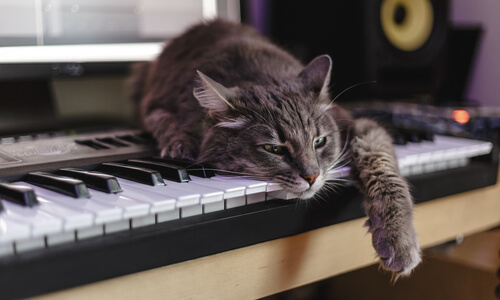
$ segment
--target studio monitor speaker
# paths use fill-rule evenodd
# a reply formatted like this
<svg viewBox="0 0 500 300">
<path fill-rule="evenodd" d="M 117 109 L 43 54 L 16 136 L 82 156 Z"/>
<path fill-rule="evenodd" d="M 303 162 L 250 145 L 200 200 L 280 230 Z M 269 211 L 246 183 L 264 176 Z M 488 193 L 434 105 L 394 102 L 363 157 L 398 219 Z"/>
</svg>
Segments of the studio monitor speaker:
<svg viewBox="0 0 500 300">
<path fill-rule="evenodd" d="M 248 0 L 243 2 L 242 9 L 251 8 L 252 13 L 243 11 L 243 21 L 255 25 L 276 42 L 289 50 L 306 63 L 316 55 L 327 53 L 331 55 L 333 60 L 333 90 L 338 92 L 352 85 L 368 81 L 378 81 L 363 90 L 370 92 L 370 96 L 405 97 L 417 94 L 431 94 L 436 91 L 441 81 L 446 44 L 446 36 L 448 25 L 448 0 L 277 0 L 256 1 Z M 255 10 L 255 3 L 260 3 L 260 8 Z"/>
</svg>

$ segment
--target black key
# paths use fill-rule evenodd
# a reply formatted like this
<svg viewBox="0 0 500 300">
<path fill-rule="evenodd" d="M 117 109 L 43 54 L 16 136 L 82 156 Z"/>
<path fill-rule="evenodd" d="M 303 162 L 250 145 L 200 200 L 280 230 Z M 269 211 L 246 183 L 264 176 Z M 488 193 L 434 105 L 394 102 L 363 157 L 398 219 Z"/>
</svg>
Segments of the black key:
<svg viewBox="0 0 500 300">
<path fill-rule="evenodd" d="M 11 202 L 24 206 L 32 207 L 38 205 L 39 203 L 34 192 L 31 188 L 23 186 L 19 186 L 12 184 L 8 183 L 0 182 L 0 198 L 4 199 Z"/>
<path fill-rule="evenodd" d="M 392 135 L 394 139 L 396 144 L 404 144 L 396 141 L 401 140 L 407 142 L 419 143 L 423 141 L 434 141 L 434 135 L 432 131 L 424 129 L 407 128 L 401 127 L 389 127 L 388 132 Z"/>
<path fill-rule="evenodd" d="M 141 167 L 128 165 L 120 163 L 104 163 L 97 169 L 101 172 L 111 174 L 118 177 L 149 185 L 154 186 L 165 185 L 161 175 L 158 171 L 147 168 L 143 168 Z"/>
<path fill-rule="evenodd" d="M 195 176 L 206 178 L 209 178 L 215 176 L 215 172 L 209 167 L 193 161 L 180 159 L 176 159 L 167 157 L 152 157 L 151 160 L 168 163 L 186 168 L 189 174 Z"/>
<path fill-rule="evenodd" d="M 75 140 L 75 143 L 87 146 L 97 150 L 108 149 L 110 148 L 106 146 L 96 142 L 92 140 Z"/>
<path fill-rule="evenodd" d="M 117 147 L 128 147 L 130 146 L 124 143 L 119 141 L 119 140 L 109 137 L 105 138 L 96 138 L 97 141 L 110 145 Z"/>
<path fill-rule="evenodd" d="M 177 182 L 189 182 L 191 179 L 186 169 L 185 168 L 170 164 L 161 162 L 150 161 L 144 160 L 133 159 L 126 162 L 130 164 L 147 168 L 155 170 L 159 172 L 163 178 Z"/>
<path fill-rule="evenodd" d="M 79 179 L 83 181 L 90 188 L 101 191 L 107 193 L 116 193 L 123 192 L 116 178 L 110 175 L 81 169 L 71 168 L 60 169 L 57 173 L 66 176 Z"/>
<path fill-rule="evenodd" d="M 389 133 L 393 140 L 393 144 L 398 145 L 406 145 L 408 141 L 407 140 L 405 135 L 403 134 L 397 129 L 393 127 L 390 127 L 386 128 L 386 129 L 388 133 Z"/>
<path fill-rule="evenodd" d="M 422 139 L 421 138 L 417 131 L 409 129 L 403 129 L 401 130 L 405 137 L 407 141 L 415 143 L 420 143 Z"/>
<path fill-rule="evenodd" d="M 401 132 L 401 128 L 394 126 L 394 124 L 390 122 L 383 122 L 381 123 L 380 123 L 386 130 L 392 138 L 393 140 L 393 144 L 398 145 L 406 145 L 408 142 L 405 135 Z"/>
<path fill-rule="evenodd" d="M 407 142 L 406 138 L 402 135 L 398 133 L 392 135 L 393 139 L 393 143 L 397 145 L 406 145 L 407 143 Z"/>
<path fill-rule="evenodd" d="M 124 135 L 120 136 L 116 136 L 116 138 L 117 138 L 124 141 L 129 142 L 133 144 L 140 145 L 147 145 L 152 143 L 153 142 L 140 138 L 139 136 L 131 135 Z"/>
<path fill-rule="evenodd" d="M 138 136 L 140 138 L 148 141 L 153 142 L 155 141 L 153 137 L 150 133 L 144 132 L 143 133 L 137 134 L 135 135 Z"/>
<path fill-rule="evenodd" d="M 418 130 L 418 133 L 417 133 L 421 139 L 421 140 L 430 141 L 434 141 L 434 133 L 432 131 L 428 130 Z"/>
<path fill-rule="evenodd" d="M 84 182 L 78 179 L 62 176 L 45 172 L 32 172 L 27 175 L 24 179 L 26 182 L 63 194 L 71 196 L 75 198 L 86 198 L 91 197 L 87 188 Z"/>
<path fill-rule="evenodd" d="M 431 131 L 427 130 L 419 129 L 401 129 L 402 132 L 406 135 L 408 140 L 412 142 L 416 142 L 417 143 L 423 141 L 433 141 L 434 139 L 434 135 Z"/>
</svg>

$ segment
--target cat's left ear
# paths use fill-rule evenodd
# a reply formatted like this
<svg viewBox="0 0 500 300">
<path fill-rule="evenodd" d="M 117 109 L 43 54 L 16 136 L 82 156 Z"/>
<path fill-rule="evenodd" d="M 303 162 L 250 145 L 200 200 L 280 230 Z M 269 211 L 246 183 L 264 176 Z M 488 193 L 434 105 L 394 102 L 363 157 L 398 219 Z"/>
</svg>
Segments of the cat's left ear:
<svg viewBox="0 0 500 300">
<path fill-rule="evenodd" d="M 332 61 L 329 55 L 321 55 L 312 60 L 302 71 L 298 76 L 303 85 L 307 88 L 312 90 L 319 95 L 327 99 L 329 99 L 328 88 L 330 81 L 330 75 L 332 67 Z"/>
<path fill-rule="evenodd" d="M 223 115 L 229 108 L 234 109 L 234 107 L 229 100 L 235 97 L 235 88 L 227 88 L 222 85 L 199 71 L 197 71 L 200 78 L 199 86 L 194 88 L 193 93 L 199 102 L 201 106 L 207 109 L 210 116 Z"/>
</svg>

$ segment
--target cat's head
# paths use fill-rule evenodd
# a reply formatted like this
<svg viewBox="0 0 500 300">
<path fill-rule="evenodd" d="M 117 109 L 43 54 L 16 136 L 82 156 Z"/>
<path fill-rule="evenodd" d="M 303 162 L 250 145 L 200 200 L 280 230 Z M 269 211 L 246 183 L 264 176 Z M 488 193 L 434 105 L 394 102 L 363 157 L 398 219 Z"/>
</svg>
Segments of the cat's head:
<svg viewBox="0 0 500 300">
<path fill-rule="evenodd" d="M 340 159 L 342 147 L 339 129 L 330 111 L 332 107 L 328 94 L 329 76 L 331 69 L 331 58 L 325 55 L 315 59 L 296 76 L 278 85 L 254 86 L 244 86 L 227 88 L 200 72 L 200 86 L 193 91 L 195 96 L 206 110 L 209 117 L 205 136 L 201 146 L 199 160 L 209 163 L 219 169 L 232 171 L 239 175 L 278 182 L 288 191 L 302 199 L 311 198 L 324 186 L 326 174 Z"/>
</svg>

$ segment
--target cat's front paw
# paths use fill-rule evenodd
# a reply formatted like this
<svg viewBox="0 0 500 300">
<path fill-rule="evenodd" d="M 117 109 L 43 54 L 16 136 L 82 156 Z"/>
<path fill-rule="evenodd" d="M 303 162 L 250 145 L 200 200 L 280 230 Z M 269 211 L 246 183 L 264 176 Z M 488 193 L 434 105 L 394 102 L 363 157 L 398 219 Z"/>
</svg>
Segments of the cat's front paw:
<svg viewBox="0 0 500 300">
<path fill-rule="evenodd" d="M 188 141 L 184 141 L 174 140 L 167 143 L 160 144 L 161 154 L 162 157 L 166 157 L 177 158 L 182 159 L 195 160 L 197 151 L 196 150 L 192 143 Z"/>
<path fill-rule="evenodd" d="M 380 258 L 381 262 L 381 267 L 389 271 L 393 272 L 394 276 L 395 280 L 401 276 L 408 276 L 421 261 L 421 255 L 418 240 L 412 225 L 405 228 L 392 228 L 388 226 L 373 226 L 372 221 L 367 221 L 372 235 L 372 244 Z"/>
</svg>

